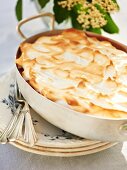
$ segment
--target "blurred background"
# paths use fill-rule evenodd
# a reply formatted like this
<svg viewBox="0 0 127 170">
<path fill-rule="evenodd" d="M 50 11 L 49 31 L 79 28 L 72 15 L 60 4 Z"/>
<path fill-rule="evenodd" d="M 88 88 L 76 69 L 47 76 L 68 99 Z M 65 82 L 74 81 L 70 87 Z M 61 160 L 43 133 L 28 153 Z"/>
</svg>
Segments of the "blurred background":
<svg viewBox="0 0 127 170">
<path fill-rule="evenodd" d="M 22 40 L 17 33 L 16 30 L 17 23 L 18 23 L 16 18 L 15 15 L 15 10 L 16 0 L 5 0 L 7 1 L 0 0 L 0 37 L 0 60 L 1 58 L 0 65 L 0 74 L 2 74 L 8 71 L 12 66 L 13 68 L 15 55 L 16 53 L 16 49 L 17 49 L 19 44 Z M 25 0 L 24 7 L 24 16 L 27 17 L 32 15 L 37 14 L 37 12 L 36 8 L 34 4 L 29 1 L 31 0 Z"/>
<path fill-rule="evenodd" d="M 0 74 L 2 74 L 6 72 L 12 67 L 14 66 L 14 60 L 16 52 L 17 49 L 19 44 L 22 40 L 16 31 L 16 27 L 18 22 L 15 16 L 15 10 L 16 0 L 5 0 L 7 1 L 0 0 L 0 48 L 0 60 L 1 58 L 0 65 Z M 120 7 L 120 11 L 116 13 L 112 16 L 114 20 L 117 24 L 120 29 L 120 33 L 111 35 L 112 34 L 102 33 L 105 35 L 109 37 L 117 40 L 127 45 L 127 0 L 119 0 L 117 1 Z M 42 20 L 41 18 L 40 20 L 32 22 L 26 26 L 25 26 L 23 30 L 26 34 L 28 36 L 37 32 L 48 29 L 47 27 Z M 26 18 L 33 15 L 38 14 L 38 10 L 34 2 L 31 2 L 31 0 L 25 0 L 23 4 L 23 18 Z M 48 8 L 48 12 L 50 12 L 49 10 Z"/>
</svg>

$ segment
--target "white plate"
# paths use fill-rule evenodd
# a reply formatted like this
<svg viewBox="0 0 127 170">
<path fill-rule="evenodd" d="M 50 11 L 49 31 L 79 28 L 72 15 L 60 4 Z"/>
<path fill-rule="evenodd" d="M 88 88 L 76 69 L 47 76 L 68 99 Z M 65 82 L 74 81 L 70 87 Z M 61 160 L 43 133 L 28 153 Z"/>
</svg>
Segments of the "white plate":
<svg viewBox="0 0 127 170">
<path fill-rule="evenodd" d="M 116 143 L 103 142 L 90 140 L 81 138 L 73 135 L 62 130 L 49 123 L 41 117 L 34 111 L 31 108 L 31 112 L 32 118 L 36 132 L 38 137 L 38 141 L 35 147 L 29 147 L 22 138 L 19 140 L 15 142 L 11 142 L 11 144 L 23 150 L 43 155 L 60 156 L 73 156 L 84 155 L 101 151 L 102 150 L 106 149 L 116 144 Z M 12 115 L 15 110 L 15 104 L 14 91 L 15 77 L 15 73 L 14 69 L 8 73 L 0 78 L 0 130 L 2 131 L 7 125 Z"/>
</svg>

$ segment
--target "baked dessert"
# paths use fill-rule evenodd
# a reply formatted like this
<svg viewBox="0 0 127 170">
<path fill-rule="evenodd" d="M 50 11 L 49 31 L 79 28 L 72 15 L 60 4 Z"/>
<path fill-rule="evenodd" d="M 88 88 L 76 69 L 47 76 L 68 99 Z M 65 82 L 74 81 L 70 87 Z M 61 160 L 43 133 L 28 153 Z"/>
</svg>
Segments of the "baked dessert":
<svg viewBox="0 0 127 170">
<path fill-rule="evenodd" d="M 116 49 L 110 42 L 106 41 L 100 41 L 94 37 L 88 37 L 84 32 L 73 29 L 69 29 L 64 31 L 59 35 L 47 36 L 43 36 L 38 39 L 33 43 L 22 43 L 20 47 L 21 49 L 21 55 L 16 61 L 18 68 L 23 68 L 23 71 L 21 73 L 23 77 L 35 90 L 47 98 L 55 102 L 60 103 L 70 108 L 83 113 L 90 114 L 98 116 L 119 118 L 123 117 L 127 117 L 127 54 L 123 51 Z"/>
</svg>

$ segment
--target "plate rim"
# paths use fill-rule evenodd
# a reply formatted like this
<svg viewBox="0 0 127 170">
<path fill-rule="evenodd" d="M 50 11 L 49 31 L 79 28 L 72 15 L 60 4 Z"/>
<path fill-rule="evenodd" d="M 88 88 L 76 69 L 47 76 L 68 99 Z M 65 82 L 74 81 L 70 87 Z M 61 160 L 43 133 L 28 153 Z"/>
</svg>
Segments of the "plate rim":
<svg viewBox="0 0 127 170">
<path fill-rule="evenodd" d="M 74 147 L 69 147 L 65 148 L 61 147 L 51 147 L 39 145 L 36 145 L 32 147 L 30 145 L 22 141 L 18 140 L 11 143 L 15 143 L 21 145 L 25 147 L 29 147 L 30 148 L 31 147 L 33 149 L 37 149 L 35 148 L 39 149 L 46 148 L 44 149 L 55 151 L 60 151 L 60 150 L 64 151 L 73 150 L 71 151 L 76 150 L 81 150 L 85 149 L 86 151 L 86 148 L 91 148 L 89 147 L 93 148 L 94 147 L 95 148 L 101 146 L 108 145 L 106 144 L 111 144 L 111 142 L 100 142 L 93 144 L 86 145 L 82 146 Z"/>
<path fill-rule="evenodd" d="M 40 150 L 36 148 L 37 149 L 31 149 L 33 148 L 29 146 L 25 146 L 21 144 L 20 144 L 17 142 L 10 142 L 11 145 L 15 146 L 15 147 L 27 152 L 36 154 L 45 156 L 49 156 L 64 157 L 69 157 L 80 156 L 87 155 L 99 152 L 110 148 L 118 144 L 119 143 L 109 143 L 105 145 L 97 147 L 93 149 L 91 149 L 73 152 L 66 152 L 50 151 L 46 149 L 48 148 L 42 147 L 41 146 L 42 150 L 41 152 Z"/>
</svg>

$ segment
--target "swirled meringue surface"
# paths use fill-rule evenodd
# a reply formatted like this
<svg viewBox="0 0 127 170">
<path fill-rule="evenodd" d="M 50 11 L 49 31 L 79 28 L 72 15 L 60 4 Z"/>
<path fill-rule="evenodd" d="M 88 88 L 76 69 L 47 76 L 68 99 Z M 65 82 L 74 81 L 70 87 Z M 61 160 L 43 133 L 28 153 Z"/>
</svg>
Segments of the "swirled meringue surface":
<svg viewBox="0 0 127 170">
<path fill-rule="evenodd" d="M 25 43 L 21 44 L 21 56 L 16 60 L 17 66 L 23 68 L 22 76 L 34 89 L 47 98 L 55 102 L 64 104 L 65 106 L 75 110 L 81 112 L 88 114 L 92 114 L 103 117 L 109 117 L 120 118 L 127 117 L 127 53 L 116 48 L 108 41 L 100 41 L 94 37 L 88 37 L 84 32 L 72 29 L 63 31 L 60 35 L 47 36 L 43 36 L 39 38 L 33 43 Z"/>
</svg>

